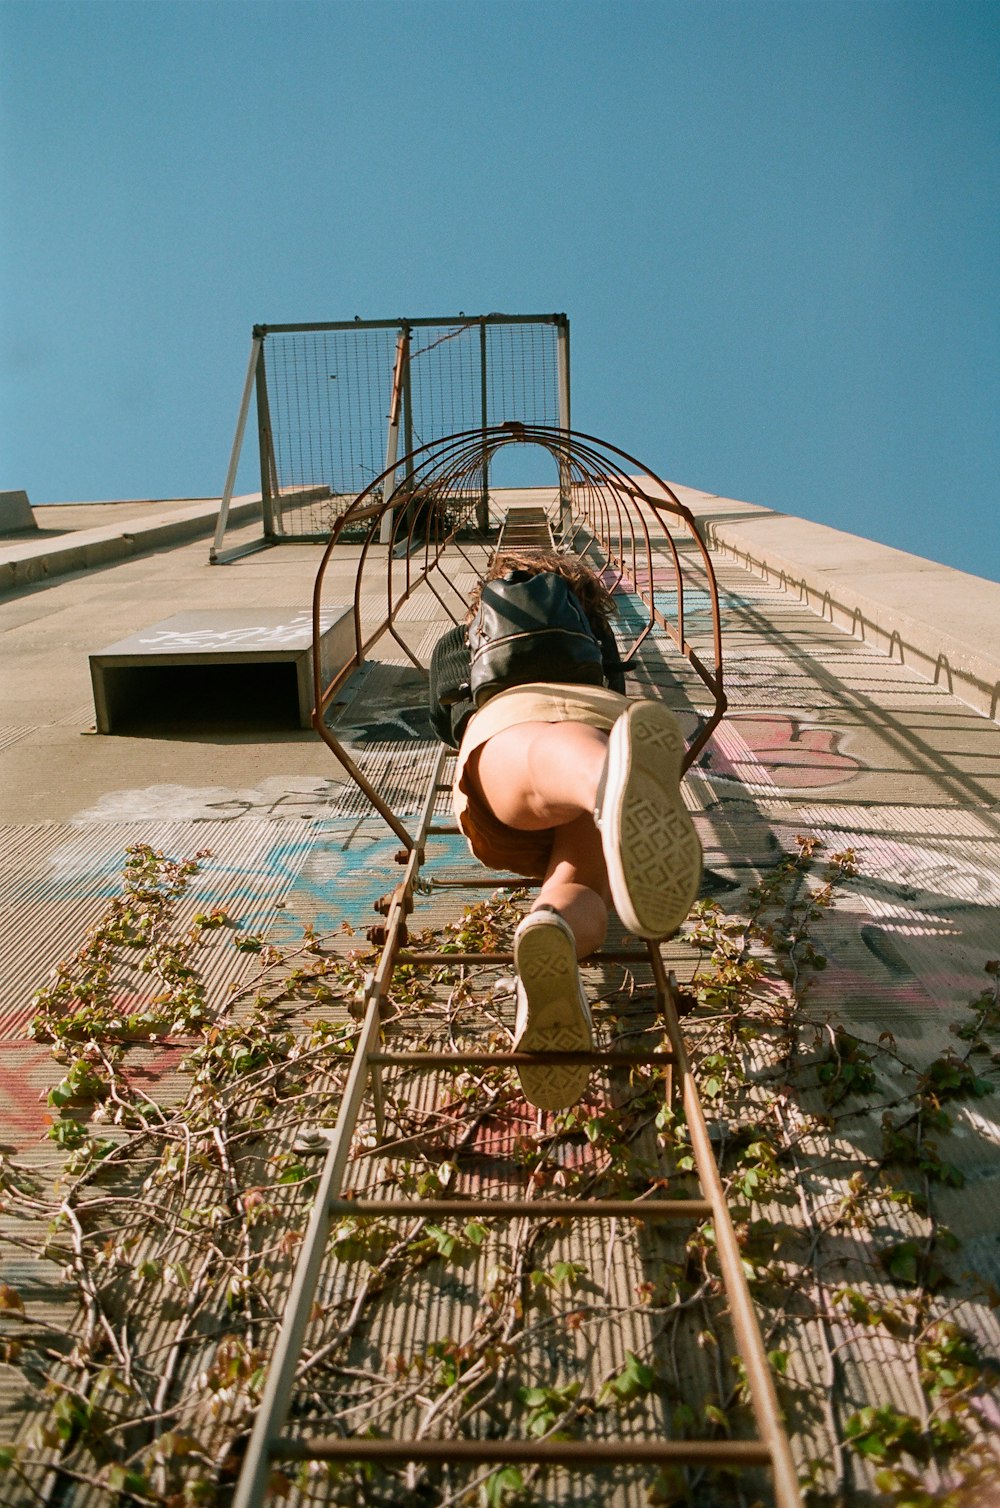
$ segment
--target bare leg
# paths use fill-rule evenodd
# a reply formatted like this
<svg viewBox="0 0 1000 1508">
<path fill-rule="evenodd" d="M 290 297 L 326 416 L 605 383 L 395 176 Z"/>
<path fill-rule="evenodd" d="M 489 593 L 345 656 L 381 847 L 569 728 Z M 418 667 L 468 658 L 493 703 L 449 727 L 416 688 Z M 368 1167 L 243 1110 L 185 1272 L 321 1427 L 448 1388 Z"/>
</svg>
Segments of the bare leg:
<svg viewBox="0 0 1000 1508">
<path fill-rule="evenodd" d="M 610 735 L 578 723 L 526 723 L 496 734 L 470 756 L 464 771 L 470 786 L 505 826 L 527 832 L 551 831 L 553 840 L 547 871 L 531 912 L 521 920 L 514 937 L 516 992 L 515 1047 L 535 1058 L 517 1067 L 526 1100 L 543 1109 L 560 1109 L 575 1103 L 587 1085 L 588 1065 L 544 1062 L 546 1054 L 591 1051 L 594 1029 L 576 963 L 600 945 L 605 936 L 611 897 L 629 929 L 649 938 L 666 936 L 681 922 L 695 896 L 701 869 L 701 847 L 680 795 L 678 783 L 683 742 L 675 720 L 660 704 L 641 702 L 626 710 Z M 593 816 L 601 788 L 601 832 Z"/>
<path fill-rule="evenodd" d="M 578 959 L 586 957 L 603 943 L 607 931 L 610 891 L 600 836 L 591 815 L 588 813 L 555 830 L 553 848 L 548 870 L 531 910 L 550 906 L 561 914 L 575 935 Z"/>
<path fill-rule="evenodd" d="M 467 774 L 497 818 L 509 826 L 524 831 L 554 830 L 553 848 L 547 872 L 532 910 L 551 907 L 563 917 L 573 933 L 579 958 L 599 947 L 606 933 L 610 895 L 601 839 L 593 819 L 594 803 L 607 749 L 608 734 L 581 723 L 524 723 L 495 735 L 470 758 Z"/>
<path fill-rule="evenodd" d="M 597 789 L 607 752 L 608 734 L 584 724 L 569 722 L 543 723 L 524 723 L 497 733 L 475 752 L 467 767 L 495 816 L 507 825 L 521 830 L 534 831 L 565 825 L 584 813 L 592 816 Z"/>
</svg>

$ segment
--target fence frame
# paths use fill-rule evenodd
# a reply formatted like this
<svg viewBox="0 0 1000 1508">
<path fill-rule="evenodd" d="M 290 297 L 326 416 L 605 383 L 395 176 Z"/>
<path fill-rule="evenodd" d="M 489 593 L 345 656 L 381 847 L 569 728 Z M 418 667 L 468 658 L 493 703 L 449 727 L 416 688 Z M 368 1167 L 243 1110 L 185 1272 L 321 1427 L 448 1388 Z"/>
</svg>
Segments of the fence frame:
<svg viewBox="0 0 1000 1508">
<path fill-rule="evenodd" d="M 406 457 L 413 452 L 413 408 L 410 375 L 412 331 L 425 328 L 452 327 L 457 331 L 479 329 L 480 348 L 479 418 L 484 437 L 480 497 L 476 515 L 478 527 L 485 532 L 489 524 L 489 449 L 485 439 L 489 424 L 488 328 L 535 324 L 556 328 L 557 428 L 568 431 L 571 423 L 569 318 L 565 313 L 512 315 L 499 313 L 471 316 L 459 316 L 266 324 L 253 326 L 249 360 L 209 563 L 222 565 L 250 553 L 285 542 L 326 543 L 330 528 L 288 535 L 284 525 L 284 507 L 290 499 L 282 494 L 277 474 L 270 403 L 268 395 L 265 346 L 270 335 L 370 330 L 396 330 L 398 334 L 387 422 L 384 477 L 387 493 L 396 491 L 396 466 L 401 443 Z M 260 538 L 225 549 L 225 535 L 244 444 L 251 400 L 255 395 L 258 438 L 262 527 Z M 560 509 L 566 516 L 569 510 L 569 474 L 560 470 Z M 386 540 L 393 526 L 389 516 L 382 523 Z M 515 413 L 503 416 L 506 421 L 521 421 L 527 416 Z"/>
</svg>

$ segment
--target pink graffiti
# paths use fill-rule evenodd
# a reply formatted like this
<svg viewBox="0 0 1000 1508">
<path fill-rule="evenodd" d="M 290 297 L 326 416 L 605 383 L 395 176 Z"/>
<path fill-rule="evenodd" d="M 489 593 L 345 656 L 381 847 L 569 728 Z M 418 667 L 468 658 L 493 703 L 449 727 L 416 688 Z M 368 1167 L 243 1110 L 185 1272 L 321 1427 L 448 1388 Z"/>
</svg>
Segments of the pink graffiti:
<svg viewBox="0 0 1000 1508">
<path fill-rule="evenodd" d="M 725 725 L 732 736 L 713 740 L 707 766 L 710 772 L 747 784 L 759 784 L 761 767 L 773 783 L 783 788 L 810 789 L 842 784 L 854 778 L 863 767 L 859 760 L 840 751 L 840 743 L 845 735 L 842 731 L 806 724 L 797 718 L 783 714 L 755 714 L 728 718 Z M 738 748 L 739 742 L 746 746 L 745 756 Z"/>
<path fill-rule="evenodd" d="M 45 1099 L 49 1085 L 52 1060 L 49 1049 L 34 1043 L 3 1043 L 11 1067 L 0 1066 L 0 1100 L 3 1104 L 3 1126 L 0 1139 L 17 1152 L 36 1143 L 53 1119 L 52 1113 L 46 1108 Z"/>
</svg>

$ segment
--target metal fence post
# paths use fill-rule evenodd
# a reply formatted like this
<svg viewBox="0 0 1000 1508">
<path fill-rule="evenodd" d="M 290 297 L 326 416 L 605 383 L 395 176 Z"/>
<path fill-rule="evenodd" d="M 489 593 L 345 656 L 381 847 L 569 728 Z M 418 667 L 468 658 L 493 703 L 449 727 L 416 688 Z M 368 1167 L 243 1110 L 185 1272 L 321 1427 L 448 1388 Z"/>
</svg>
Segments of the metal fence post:
<svg viewBox="0 0 1000 1508">
<path fill-rule="evenodd" d="M 256 394 L 263 523 L 264 537 L 269 540 L 277 538 L 285 533 L 274 453 L 274 447 L 266 375 L 266 363 L 262 346 L 256 369 Z"/>
<path fill-rule="evenodd" d="M 489 424 L 488 405 L 487 329 L 485 320 L 480 323 L 480 367 L 481 389 L 481 419 L 483 434 L 481 491 L 477 509 L 477 527 L 484 533 L 488 531 L 489 525 L 489 454 L 486 439 L 486 432 Z"/>
<path fill-rule="evenodd" d="M 217 556 L 223 542 L 242 448 L 251 395 L 254 387 L 257 365 L 263 345 L 264 336 L 255 326 L 250 356 L 227 474 L 222 496 L 215 536 L 210 552 L 210 563 L 217 563 Z"/>
<path fill-rule="evenodd" d="M 409 353 L 408 333 L 404 328 L 397 339 L 386 448 L 386 476 L 383 484 L 384 496 L 391 496 L 395 488 L 396 477 L 395 469 L 398 456 L 400 419 L 404 367 L 408 365 Z M 393 510 L 389 509 L 383 515 L 380 527 L 379 543 L 388 544 L 392 538 L 393 524 Z"/>
<path fill-rule="evenodd" d="M 557 366 L 559 426 L 568 436 L 571 426 L 569 320 L 563 315 L 557 319 Z M 560 528 L 564 535 L 568 533 L 572 519 L 571 494 L 571 463 L 567 453 L 560 456 Z"/>
</svg>

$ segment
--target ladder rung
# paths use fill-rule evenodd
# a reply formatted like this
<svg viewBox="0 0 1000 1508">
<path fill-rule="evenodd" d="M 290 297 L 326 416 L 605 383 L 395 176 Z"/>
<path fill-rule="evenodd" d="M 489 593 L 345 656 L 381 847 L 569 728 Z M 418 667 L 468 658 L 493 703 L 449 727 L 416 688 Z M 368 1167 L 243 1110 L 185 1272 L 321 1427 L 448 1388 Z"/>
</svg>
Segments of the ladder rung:
<svg viewBox="0 0 1000 1508">
<path fill-rule="evenodd" d="M 612 1441 L 552 1440 L 541 1441 L 511 1440 L 425 1439 L 412 1441 L 331 1437 L 297 1440 L 281 1437 L 271 1443 L 269 1453 L 273 1459 L 300 1460 L 308 1459 L 478 1463 L 485 1462 L 565 1465 L 672 1462 L 679 1465 L 706 1466 L 769 1465 L 771 1458 L 767 1445 L 758 1440 L 723 1440 L 711 1441 L 618 1439 Z"/>
<path fill-rule="evenodd" d="M 402 1066 L 425 1067 L 454 1065 L 459 1066 L 538 1066 L 540 1062 L 553 1065 L 588 1064 L 614 1066 L 672 1065 L 676 1058 L 672 1051 L 631 1052 L 595 1049 L 587 1051 L 547 1051 L 469 1052 L 454 1050 L 448 1052 L 435 1050 L 373 1053 L 368 1056 L 368 1063 L 380 1066 Z"/>
<path fill-rule="evenodd" d="M 510 952 L 460 952 L 454 951 L 426 952 L 403 950 L 396 955 L 396 963 L 402 964 L 433 967 L 455 963 L 488 965 L 504 963 L 512 964 L 514 955 Z M 582 961 L 585 966 L 595 966 L 604 962 L 649 962 L 648 950 L 640 948 L 603 950 L 592 954 Z"/>
<path fill-rule="evenodd" d="M 332 1199 L 328 1207 L 330 1216 L 470 1218 L 558 1218 L 577 1219 L 638 1218 L 652 1220 L 697 1220 L 711 1215 L 712 1207 L 708 1201 L 695 1199 L 659 1200 L 606 1199 L 602 1200 L 444 1199 L 379 1200 L 359 1199 Z"/>
</svg>

